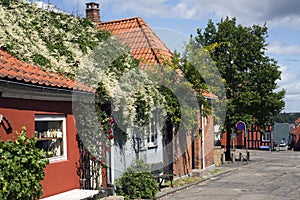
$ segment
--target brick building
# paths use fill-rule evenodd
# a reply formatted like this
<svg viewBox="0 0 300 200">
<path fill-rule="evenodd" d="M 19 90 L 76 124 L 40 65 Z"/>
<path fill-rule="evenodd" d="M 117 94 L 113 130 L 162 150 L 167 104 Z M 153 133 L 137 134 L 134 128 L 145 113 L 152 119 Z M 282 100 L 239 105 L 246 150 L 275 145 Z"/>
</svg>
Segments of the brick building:
<svg viewBox="0 0 300 200">
<path fill-rule="evenodd" d="M 300 118 L 298 118 L 295 122 L 295 128 L 293 128 L 290 132 L 290 136 L 289 141 L 290 147 L 294 149 L 295 150 L 300 150 Z"/>
</svg>

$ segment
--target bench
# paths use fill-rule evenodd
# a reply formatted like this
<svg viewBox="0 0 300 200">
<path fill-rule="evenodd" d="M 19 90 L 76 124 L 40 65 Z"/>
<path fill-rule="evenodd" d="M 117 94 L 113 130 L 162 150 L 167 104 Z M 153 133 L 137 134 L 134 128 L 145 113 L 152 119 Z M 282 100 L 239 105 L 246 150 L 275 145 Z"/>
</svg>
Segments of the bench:
<svg viewBox="0 0 300 200">
<path fill-rule="evenodd" d="M 78 189 L 74 189 L 72 190 L 71 190 L 61 193 L 51 196 L 44 198 L 40 199 L 43 200 L 81 200 L 88 199 L 93 197 L 100 192 L 97 190 L 88 190 Z"/>
<path fill-rule="evenodd" d="M 176 175 L 172 173 L 173 174 L 168 174 L 164 173 L 164 167 L 162 162 L 157 162 L 159 163 L 152 163 L 151 166 L 151 172 L 152 176 L 156 181 L 157 179 L 157 181 L 159 185 L 159 192 L 162 187 L 162 184 L 164 180 L 170 180 L 171 186 L 172 187 L 173 187 L 173 183 L 172 183 L 174 175 L 175 177 Z"/>
</svg>

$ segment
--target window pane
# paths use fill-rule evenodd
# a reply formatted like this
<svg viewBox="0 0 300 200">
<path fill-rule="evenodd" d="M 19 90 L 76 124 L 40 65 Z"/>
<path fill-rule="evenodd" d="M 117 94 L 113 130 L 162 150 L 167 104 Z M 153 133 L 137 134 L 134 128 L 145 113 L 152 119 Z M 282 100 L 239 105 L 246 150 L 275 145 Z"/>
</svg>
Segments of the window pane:
<svg viewBox="0 0 300 200">
<path fill-rule="evenodd" d="M 37 117 L 35 123 L 35 136 L 37 139 L 36 147 L 43 149 L 47 152 L 47 157 L 50 158 L 55 158 L 59 157 L 64 156 L 65 152 L 64 153 L 65 134 L 63 133 L 64 129 L 64 120 L 62 119 L 56 119 L 52 116 L 53 117 Z"/>
</svg>

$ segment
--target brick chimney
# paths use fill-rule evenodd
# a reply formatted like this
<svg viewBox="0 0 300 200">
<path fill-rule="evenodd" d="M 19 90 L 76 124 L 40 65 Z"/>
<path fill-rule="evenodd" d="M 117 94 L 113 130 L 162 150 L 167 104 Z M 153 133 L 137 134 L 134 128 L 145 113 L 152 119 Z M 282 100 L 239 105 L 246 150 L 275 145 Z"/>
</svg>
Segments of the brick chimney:
<svg viewBox="0 0 300 200">
<path fill-rule="evenodd" d="M 99 4 L 94 2 L 89 2 L 91 3 L 86 3 L 86 18 L 94 22 L 99 23 L 100 21 L 100 13 Z"/>
</svg>

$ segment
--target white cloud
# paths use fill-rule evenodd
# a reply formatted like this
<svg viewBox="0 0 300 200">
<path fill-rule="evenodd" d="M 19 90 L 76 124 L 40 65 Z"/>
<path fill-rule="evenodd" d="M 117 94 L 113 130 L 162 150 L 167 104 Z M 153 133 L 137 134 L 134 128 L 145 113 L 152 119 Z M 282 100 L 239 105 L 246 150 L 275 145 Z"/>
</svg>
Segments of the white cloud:
<svg viewBox="0 0 300 200">
<path fill-rule="evenodd" d="M 272 28 L 273 27 L 283 27 L 290 28 L 298 30 L 300 29 L 299 25 L 300 23 L 300 16 L 294 15 L 286 15 L 288 16 L 278 17 L 272 20 L 269 20 L 267 24 L 268 24 L 268 26 Z"/>
<path fill-rule="evenodd" d="M 298 80 L 298 78 L 297 74 L 293 73 L 290 72 L 287 66 L 280 65 L 280 69 L 278 69 L 282 72 L 281 75 L 281 80 L 278 81 L 278 84 L 285 88 L 289 87 L 287 86 L 285 86 L 290 84 L 292 83 L 296 83 L 294 82 Z"/>
<path fill-rule="evenodd" d="M 46 3 L 41 1 L 37 1 L 33 3 L 37 5 L 37 7 L 42 8 L 42 9 L 51 11 L 56 12 L 62 12 L 64 11 L 58 9 L 58 7 L 57 9 L 55 5 Z"/>
<path fill-rule="evenodd" d="M 102 13 L 111 12 L 117 15 L 129 13 L 133 13 L 138 16 L 145 17 L 170 18 L 171 19 L 202 19 L 215 18 L 218 20 L 223 17 L 229 16 L 230 17 L 237 17 L 238 21 L 244 25 L 261 24 L 265 22 L 270 26 L 289 26 L 295 28 L 299 28 L 300 18 L 300 0 L 250 0 L 226 0 L 228 1 L 220 0 L 209 1 L 205 0 L 179 0 L 175 1 L 171 0 L 125 0 L 127 1 L 119 0 L 103 0 L 99 2 L 102 9 L 104 6 L 105 8 Z M 73 10 L 78 8 L 81 14 L 85 12 L 85 3 L 88 1 L 82 0 L 73 1 L 67 0 L 51 0 L 49 1 L 54 4 L 56 3 L 65 6 L 61 9 L 68 9 Z M 42 1 L 47 3 L 47 0 Z"/>
<path fill-rule="evenodd" d="M 300 54 L 300 44 L 290 45 L 283 44 L 282 42 L 278 41 L 273 41 L 275 42 L 271 42 L 267 48 L 269 49 L 267 51 L 268 53 L 284 55 L 290 54 L 288 55 Z"/>
<path fill-rule="evenodd" d="M 296 96 L 300 96 L 300 83 L 291 83 L 288 85 L 283 86 L 286 90 L 286 98 L 294 97 L 296 94 Z M 300 101 L 300 98 L 299 99 Z"/>
<path fill-rule="evenodd" d="M 287 66 L 282 66 L 281 64 L 280 68 L 281 72 L 282 72 L 280 81 L 278 81 L 278 85 L 281 87 L 278 89 L 284 89 L 286 90 L 286 94 L 284 99 L 286 103 L 286 106 L 284 110 L 286 112 L 296 112 L 300 111 L 300 89 L 299 74 L 294 72 L 291 72 Z"/>
</svg>

